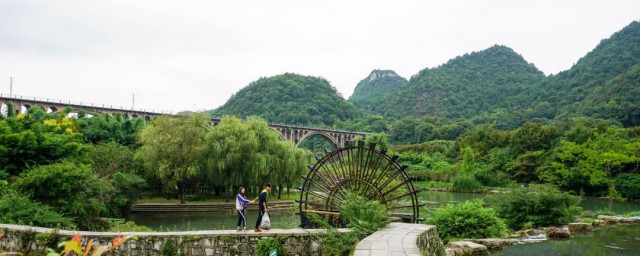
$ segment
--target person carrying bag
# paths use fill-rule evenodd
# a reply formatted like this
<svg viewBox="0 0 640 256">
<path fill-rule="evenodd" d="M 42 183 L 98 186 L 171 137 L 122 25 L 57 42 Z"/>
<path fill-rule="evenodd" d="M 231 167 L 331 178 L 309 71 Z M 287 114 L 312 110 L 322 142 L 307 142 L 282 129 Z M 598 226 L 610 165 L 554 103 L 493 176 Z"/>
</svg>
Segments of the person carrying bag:
<svg viewBox="0 0 640 256">
<path fill-rule="evenodd" d="M 264 188 L 258 197 L 259 201 L 259 214 L 256 223 L 255 227 L 254 232 L 262 232 L 262 231 L 259 226 L 262 226 L 264 230 L 270 230 L 270 217 L 268 212 L 267 201 L 267 197 L 268 193 L 271 189 L 271 184 L 267 183 L 268 184 L 265 184 Z"/>
</svg>

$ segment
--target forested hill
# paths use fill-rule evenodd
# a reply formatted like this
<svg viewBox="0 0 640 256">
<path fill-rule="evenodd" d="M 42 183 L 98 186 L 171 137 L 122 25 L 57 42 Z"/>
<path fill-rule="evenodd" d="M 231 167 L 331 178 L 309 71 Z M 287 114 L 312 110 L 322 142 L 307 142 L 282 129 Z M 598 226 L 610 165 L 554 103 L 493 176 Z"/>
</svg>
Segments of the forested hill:
<svg viewBox="0 0 640 256">
<path fill-rule="evenodd" d="M 408 83 L 382 99 L 378 113 L 388 117 L 402 118 L 408 116 L 420 117 L 425 115 L 455 118 L 470 118 L 500 108 L 515 108 L 518 103 L 513 101 L 512 97 L 518 94 L 528 87 L 535 85 L 544 78 L 544 74 L 518 54 L 508 47 L 496 45 L 485 50 L 464 55 L 453 59 L 438 67 L 424 69 L 410 79 Z"/>
<path fill-rule="evenodd" d="M 548 79 L 540 88 L 538 95 L 534 100 L 538 102 L 548 101 L 552 106 L 560 108 L 558 114 L 570 116 L 590 116 L 616 120 L 621 122 L 626 126 L 635 126 L 640 125 L 640 81 L 639 77 L 640 53 L 640 22 L 635 21 L 621 30 L 615 33 L 608 39 L 602 40 L 592 51 L 582 58 L 570 69 Z"/>
<path fill-rule="evenodd" d="M 420 117 L 427 116 L 468 119 L 475 123 L 495 123 L 499 129 L 513 129 L 530 120 L 550 120 L 562 118 L 583 116 L 610 119 L 621 122 L 626 127 L 640 125 L 640 51 L 640 22 L 633 22 L 607 39 L 603 40 L 590 52 L 582 58 L 571 68 L 556 75 L 546 77 L 534 66 L 528 63 L 517 53 L 505 46 L 494 46 L 482 51 L 470 53 L 453 59 L 438 67 L 424 69 L 410 79 L 408 83 L 388 92 L 384 96 L 371 98 L 365 109 L 388 118 Z M 354 95 L 367 95 L 370 88 L 358 86 Z"/>
<path fill-rule="evenodd" d="M 359 109 L 344 99 L 328 81 L 322 78 L 287 73 L 285 74 L 260 79 L 251 83 L 232 96 L 224 105 L 210 112 L 213 117 L 220 117 L 226 115 L 234 115 L 240 117 L 245 117 L 255 115 L 263 118 L 271 122 L 302 125 L 327 126 L 332 126 L 335 122 L 349 120 L 360 115 Z"/>
<path fill-rule="evenodd" d="M 378 109 L 380 105 L 379 104 L 383 97 L 396 90 L 408 82 L 406 79 L 398 75 L 393 70 L 373 70 L 366 78 L 360 81 L 354 89 L 354 93 L 350 96 L 349 101 L 351 102 L 362 110 L 371 113 L 375 113 Z"/>
</svg>

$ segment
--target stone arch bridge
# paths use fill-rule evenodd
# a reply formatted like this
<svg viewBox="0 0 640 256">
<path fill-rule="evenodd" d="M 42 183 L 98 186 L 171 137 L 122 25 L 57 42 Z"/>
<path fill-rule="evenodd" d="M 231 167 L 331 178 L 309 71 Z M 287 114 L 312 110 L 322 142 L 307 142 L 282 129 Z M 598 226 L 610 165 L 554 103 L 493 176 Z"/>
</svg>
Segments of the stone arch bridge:
<svg viewBox="0 0 640 256">
<path fill-rule="evenodd" d="M 112 115 L 116 113 L 120 113 L 127 117 L 134 118 L 143 118 L 146 120 L 150 120 L 159 115 L 176 115 L 176 113 L 165 111 L 160 111 L 145 109 L 134 109 L 111 105 L 50 99 L 46 98 L 28 97 L 24 96 L 0 94 L 0 111 L 3 115 L 7 110 L 7 104 L 11 103 L 15 108 L 16 113 L 22 113 L 34 106 L 41 106 L 49 113 L 62 111 L 69 107 L 75 112 L 83 110 L 90 114 Z M 311 136 L 316 135 L 322 136 L 332 143 L 336 147 L 342 147 L 347 146 L 347 142 L 355 140 L 359 136 L 365 138 L 369 133 L 308 127 L 292 125 L 269 123 L 269 127 L 279 132 L 281 138 L 292 143 L 296 147 L 305 139 Z M 212 118 L 210 124 L 217 125 L 220 121 L 220 119 Z"/>
</svg>

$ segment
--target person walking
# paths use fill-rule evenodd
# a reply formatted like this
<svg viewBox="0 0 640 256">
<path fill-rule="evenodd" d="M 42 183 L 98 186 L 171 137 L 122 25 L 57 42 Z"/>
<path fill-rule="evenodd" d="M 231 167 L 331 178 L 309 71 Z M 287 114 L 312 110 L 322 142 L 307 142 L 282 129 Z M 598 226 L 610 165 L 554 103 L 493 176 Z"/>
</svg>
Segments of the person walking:
<svg viewBox="0 0 640 256">
<path fill-rule="evenodd" d="M 262 219 L 265 213 L 268 213 L 267 200 L 268 193 L 271 189 L 271 184 L 268 183 L 264 185 L 264 188 L 258 197 L 259 201 L 259 214 L 256 223 L 255 227 L 254 232 L 262 232 L 262 231 L 259 227 L 262 221 Z M 264 230 L 270 230 L 270 228 L 265 226 Z"/>
<path fill-rule="evenodd" d="M 246 217 L 245 211 L 249 202 L 254 204 L 255 200 L 251 201 L 250 201 L 246 198 L 245 189 L 244 187 L 239 187 L 238 192 L 236 199 L 236 209 L 238 213 L 238 218 L 237 231 L 239 232 L 242 225 L 243 227 L 243 231 L 247 232 L 246 231 L 247 222 Z"/>
</svg>

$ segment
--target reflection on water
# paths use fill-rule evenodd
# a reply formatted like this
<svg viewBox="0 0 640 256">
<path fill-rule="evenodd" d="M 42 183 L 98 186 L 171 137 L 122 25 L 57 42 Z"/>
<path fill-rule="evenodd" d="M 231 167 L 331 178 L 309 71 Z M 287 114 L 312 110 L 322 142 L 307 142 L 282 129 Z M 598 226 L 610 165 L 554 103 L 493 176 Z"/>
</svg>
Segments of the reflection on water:
<svg viewBox="0 0 640 256">
<path fill-rule="evenodd" d="M 238 219 L 238 215 L 231 212 L 225 212 L 221 213 L 217 212 L 139 212 L 131 214 L 130 219 L 137 224 L 146 226 L 157 231 L 176 231 L 199 230 L 231 230 L 236 228 Z M 300 221 L 293 211 L 279 211 L 271 211 L 271 218 L 272 228 L 298 228 Z M 247 229 L 253 230 L 257 217 L 257 211 L 249 211 L 246 213 L 247 221 Z"/>
<path fill-rule="evenodd" d="M 595 230 L 592 234 L 575 236 L 570 239 L 556 240 L 547 240 L 543 242 L 518 245 L 506 247 L 501 251 L 494 252 L 490 255 L 499 255 L 503 256 L 510 255 L 538 256 L 549 255 L 592 255 L 596 256 L 605 255 L 640 255 L 640 225 L 635 224 L 633 225 L 620 225 L 602 229 Z"/>
<path fill-rule="evenodd" d="M 421 194 L 421 198 L 427 205 L 428 209 L 434 209 L 444 204 L 451 203 L 458 203 L 477 198 L 485 198 L 494 194 L 464 193 L 443 192 L 433 191 L 427 191 L 422 193 Z M 608 201 L 603 199 L 585 198 L 579 204 L 586 210 L 600 210 L 608 208 Z M 640 203 L 636 202 L 626 202 L 614 201 L 613 206 L 613 211 L 620 214 L 635 211 L 640 211 Z"/>
</svg>

